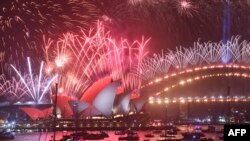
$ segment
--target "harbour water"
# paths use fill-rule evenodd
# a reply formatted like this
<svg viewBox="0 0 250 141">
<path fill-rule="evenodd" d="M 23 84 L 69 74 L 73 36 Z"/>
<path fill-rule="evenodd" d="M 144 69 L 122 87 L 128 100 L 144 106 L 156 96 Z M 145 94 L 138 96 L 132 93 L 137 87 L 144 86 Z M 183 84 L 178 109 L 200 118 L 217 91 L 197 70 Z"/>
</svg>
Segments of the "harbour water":
<svg viewBox="0 0 250 141">
<path fill-rule="evenodd" d="M 50 140 L 53 133 L 49 132 L 50 133 L 27 133 L 17 134 L 15 135 L 15 139 L 12 141 L 48 141 Z M 144 135 L 148 133 L 150 133 L 150 131 L 139 131 L 137 132 L 140 138 L 140 141 L 148 140 L 151 141 L 157 141 L 157 139 L 165 139 L 161 137 L 160 136 L 159 134 L 153 136 L 155 137 L 151 138 L 146 138 Z M 118 141 L 118 139 L 119 135 L 115 135 L 114 132 L 108 132 L 109 136 L 109 137 L 98 141 Z M 206 134 L 206 137 L 213 138 L 214 140 L 215 141 L 219 141 L 218 135 L 214 133 L 209 133 L 211 134 Z M 56 137 L 57 140 L 61 139 L 63 135 L 69 134 L 69 132 L 57 132 Z M 82 141 L 84 140 L 79 140 Z M 87 141 L 86 139 L 85 141 Z"/>
<path fill-rule="evenodd" d="M 53 132 L 33 132 L 29 133 L 16 133 L 15 135 L 15 139 L 12 141 L 50 141 L 53 135 Z M 164 139 L 164 137 L 160 137 L 161 133 L 153 133 L 153 131 L 136 131 L 136 132 L 140 138 L 140 141 L 157 141 L 157 139 Z M 123 135 L 117 135 L 116 136 L 115 131 L 108 131 L 105 133 L 108 133 L 109 137 L 98 141 L 117 141 L 119 140 L 118 138 Z M 219 136 L 220 134 L 214 132 L 212 133 L 204 133 L 206 138 L 212 138 L 213 140 L 214 141 L 219 141 Z M 62 137 L 62 136 L 71 134 L 73 132 L 65 131 L 63 132 L 56 132 L 56 140 L 60 140 Z M 180 133 L 179 131 L 176 137 L 181 137 L 181 132 L 184 132 L 188 129 L 185 127 L 181 127 L 183 126 L 177 128 L 180 129 Z M 154 136 L 155 137 L 149 138 L 145 137 L 146 134 L 153 134 Z M 100 133 L 100 131 L 89 131 L 89 133 Z M 162 134 L 164 134 L 164 131 L 162 131 Z M 84 140 L 79 140 L 82 141 Z M 86 139 L 85 141 L 87 141 Z"/>
</svg>

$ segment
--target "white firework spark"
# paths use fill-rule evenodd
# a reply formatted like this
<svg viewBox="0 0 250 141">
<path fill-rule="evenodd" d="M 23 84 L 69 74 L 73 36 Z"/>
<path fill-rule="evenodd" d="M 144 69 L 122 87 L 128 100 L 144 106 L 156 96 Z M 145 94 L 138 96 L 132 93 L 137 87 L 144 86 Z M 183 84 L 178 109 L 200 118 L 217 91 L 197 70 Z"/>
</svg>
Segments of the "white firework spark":
<svg viewBox="0 0 250 141">
<path fill-rule="evenodd" d="M 168 73 L 170 68 L 179 69 L 184 69 L 191 66 L 198 66 L 210 64 L 226 64 L 222 59 L 230 54 L 229 63 L 233 63 L 248 64 L 250 61 L 250 43 L 246 41 L 240 41 L 240 36 L 235 36 L 237 37 L 233 37 L 225 43 L 221 41 L 217 43 L 210 42 L 202 43 L 198 43 L 200 42 L 195 43 L 193 48 L 185 48 L 181 47 L 176 49 L 176 51 L 170 51 L 164 55 L 162 54 L 154 55 L 153 57 L 145 59 L 142 64 L 141 68 L 142 78 L 143 79 L 147 80 L 161 74 Z"/>
<path fill-rule="evenodd" d="M 14 77 L 13 76 L 10 80 L 6 79 L 5 75 L 3 73 L 0 77 L 0 95 L 2 95 L 8 98 L 13 98 L 17 100 L 18 100 L 28 93 L 27 89 L 24 86 L 20 80 L 18 80 Z"/>
<path fill-rule="evenodd" d="M 43 75 L 43 63 L 44 65 L 43 61 L 40 66 L 39 72 L 38 76 L 37 74 L 33 74 L 33 71 L 31 65 L 30 59 L 28 56 L 27 60 L 28 66 L 28 74 L 22 75 L 20 71 L 18 71 L 16 67 L 12 65 L 11 66 L 17 74 L 23 84 L 27 90 L 28 91 L 27 95 L 35 102 L 39 103 L 43 102 L 45 97 L 48 92 L 49 88 L 52 83 L 57 77 L 57 75 L 54 76 L 50 79 L 49 79 L 44 76 Z"/>
</svg>

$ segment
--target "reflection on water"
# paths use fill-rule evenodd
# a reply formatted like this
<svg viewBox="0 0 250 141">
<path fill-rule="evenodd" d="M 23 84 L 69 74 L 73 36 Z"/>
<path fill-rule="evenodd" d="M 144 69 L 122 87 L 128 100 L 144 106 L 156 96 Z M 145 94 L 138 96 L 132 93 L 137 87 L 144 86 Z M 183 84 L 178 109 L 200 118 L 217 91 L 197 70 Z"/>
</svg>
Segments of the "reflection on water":
<svg viewBox="0 0 250 141">
<path fill-rule="evenodd" d="M 49 141 L 51 139 L 51 135 L 53 135 L 53 133 L 26 133 L 24 134 L 16 134 L 15 137 L 14 141 Z M 140 141 L 142 141 L 148 139 L 151 141 L 155 141 L 160 138 L 160 134 L 155 134 L 153 138 L 147 138 L 143 136 L 146 134 L 151 132 L 147 131 L 140 131 L 138 132 L 137 132 L 140 137 Z M 114 132 L 108 132 L 109 136 L 109 138 L 106 138 L 102 141 L 118 141 L 118 137 L 120 136 L 114 134 Z M 57 140 L 61 139 L 62 136 L 70 133 L 68 132 L 57 132 L 56 137 Z M 211 134 L 206 134 L 207 137 L 211 137 L 215 140 L 213 141 L 219 141 L 218 136 L 218 135 L 210 133 Z"/>
<path fill-rule="evenodd" d="M 52 138 L 50 137 L 54 134 L 51 132 L 44 132 L 42 133 L 28 133 L 16 134 L 15 137 L 16 138 L 12 141 L 48 141 Z M 137 131 L 138 136 L 140 137 L 140 141 L 148 140 L 151 141 L 155 141 L 158 139 L 164 139 L 162 138 L 161 138 L 159 132 L 158 134 L 154 134 L 154 137 L 152 138 L 146 138 L 145 135 L 153 132 L 151 131 Z M 101 141 L 118 141 L 118 137 L 120 137 L 120 135 L 115 135 L 115 132 L 111 131 L 106 132 L 109 134 L 109 138 L 105 138 L 105 139 Z M 218 134 L 214 133 L 205 133 L 206 137 L 209 138 L 213 138 L 214 141 L 219 141 Z M 68 135 L 72 133 L 73 132 L 57 132 L 56 135 L 56 140 L 57 140 L 61 139 L 63 135 Z M 178 127 L 181 131 L 182 132 L 186 132 L 184 131 L 188 128 L 182 127 Z M 99 133 L 99 131 L 95 131 L 97 132 L 91 132 L 94 133 Z M 164 131 L 161 132 L 164 133 Z M 180 133 L 179 136 L 181 136 Z"/>
</svg>

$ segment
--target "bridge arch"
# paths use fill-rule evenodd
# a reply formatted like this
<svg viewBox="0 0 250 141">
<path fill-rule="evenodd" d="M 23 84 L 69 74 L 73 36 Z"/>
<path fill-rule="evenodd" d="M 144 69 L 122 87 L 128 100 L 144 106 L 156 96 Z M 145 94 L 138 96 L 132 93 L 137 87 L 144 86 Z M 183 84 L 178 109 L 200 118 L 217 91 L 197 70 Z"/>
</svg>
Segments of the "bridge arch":
<svg viewBox="0 0 250 141">
<path fill-rule="evenodd" d="M 236 78 L 238 77 L 246 79 L 250 79 L 250 43 L 247 41 L 240 41 L 240 37 L 234 37 L 225 43 L 221 42 L 216 43 L 212 42 L 202 43 L 196 42 L 192 48 L 184 48 L 182 47 L 178 48 L 174 51 L 170 51 L 166 53 L 158 54 L 159 55 L 154 54 L 153 57 L 147 59 L 143 62 L 141 66 L 143 74 L 140 75 L 144 82 L 144 83 L 141 87 L 141 94 L 147 97 L 160 95 L 165 94 L 171 91 L 171 89 L 177 88 L 179 86 L 193 81 L 204 80 L 210 77 L 221 77 L 225 78 L 232 77 Z M 230 56 L 229 61 L 225 63 L 222 59 L 226 56 Z"/>
</svg>

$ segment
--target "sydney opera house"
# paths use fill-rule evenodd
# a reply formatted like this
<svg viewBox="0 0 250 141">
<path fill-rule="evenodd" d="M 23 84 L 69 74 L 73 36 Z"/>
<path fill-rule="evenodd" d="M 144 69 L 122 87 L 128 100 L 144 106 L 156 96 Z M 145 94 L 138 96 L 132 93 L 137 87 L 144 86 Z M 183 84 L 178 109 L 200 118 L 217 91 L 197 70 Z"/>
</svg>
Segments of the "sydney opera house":
<svg viewBox="0 0 250 141">
<path fill-rule="evenodd" d="M 75 99 L 69 96 L 61 94 L 57 96 L 57 117 L 62 118 L 68 119 L 75 118 L 75 115 L 86 117 L 90 117 L 99 116 L 109 118 L 119 115 L 127 115 L 132 113 L 136 113 L 140 112 L 143 106 L 147 99 L 140 99 L 131 97 L 137 92 L 124 93 L 120 87 L 121 83 L 120 81 L 112 81 L 111 77 L 106 77 L 100 80 L 99 80 L 89 87 L 80 100 Z M 8 106 L 13 107 L 18 107 L 22 111 L 26 113 L 32 120 L 42 119 L 50 117 L 53 113 L 53 105 L 48 103 L 20 102 L 15 103 L 10 105 L 10 103 L 6 102 L 1 104 L 1 108 L 8 107 Z M 52 98 L 55 99 L 55 96 Z"/>
</svg>

